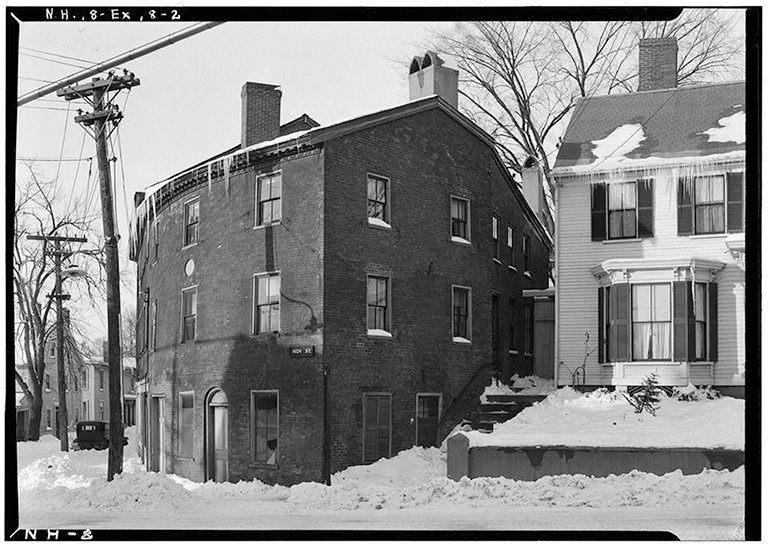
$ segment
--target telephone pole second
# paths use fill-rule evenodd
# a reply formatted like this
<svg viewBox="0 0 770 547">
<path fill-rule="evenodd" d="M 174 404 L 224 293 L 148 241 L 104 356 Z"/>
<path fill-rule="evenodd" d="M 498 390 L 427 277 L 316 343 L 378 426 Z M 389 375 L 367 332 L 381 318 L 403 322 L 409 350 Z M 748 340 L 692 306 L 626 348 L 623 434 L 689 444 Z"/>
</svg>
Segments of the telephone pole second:
<svg viewBox="0 0 770 547">
<path fill-rule="evenodd" d="M 133 73 L 125 71 L 119 76 L 111 71 L 106 78 L 95 78 L 89 83 L 65 87 L 56 93 L 67 100 L 84 99 L 92 105 L 94 112 L 81 114 L 74 119 L 87 129 L 93 127 L 100 184 L 101 205 L 105 243 L 105 261 L 107 292 L 108 365 L 109 383 L 109 406 L 110 426 L 107 481 L 111 481 L 123 469 L 123 426 L 121 378 L 122 374 L 120 336 L 120 297 L 118 237 L 115 233 L 113 197 L 107 152 L 108 123 L 112 122 L 112 129 L 116 128 L 123 116 L 113 100 L 119 91 L 137 86 L 140 82 Z M 109 97 L 109 92 L 115 92 L 113 96 Z"/>
</svg>

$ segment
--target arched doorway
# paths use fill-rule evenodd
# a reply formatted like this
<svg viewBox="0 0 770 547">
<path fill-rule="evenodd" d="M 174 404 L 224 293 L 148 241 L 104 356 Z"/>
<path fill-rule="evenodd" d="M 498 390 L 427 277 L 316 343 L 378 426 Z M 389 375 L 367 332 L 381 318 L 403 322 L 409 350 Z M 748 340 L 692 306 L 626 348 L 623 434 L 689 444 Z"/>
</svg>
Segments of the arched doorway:
<svg viewBox="0 0 770 547">
<path fill-rule="evenodd" d="M 224 482 L 228 480 L 228 414 L 227 397 L 221 389 L 213 389 L 207 398 L 206 409 L 206 480 L 213 480 L 217 482 Z"/>
</svg>

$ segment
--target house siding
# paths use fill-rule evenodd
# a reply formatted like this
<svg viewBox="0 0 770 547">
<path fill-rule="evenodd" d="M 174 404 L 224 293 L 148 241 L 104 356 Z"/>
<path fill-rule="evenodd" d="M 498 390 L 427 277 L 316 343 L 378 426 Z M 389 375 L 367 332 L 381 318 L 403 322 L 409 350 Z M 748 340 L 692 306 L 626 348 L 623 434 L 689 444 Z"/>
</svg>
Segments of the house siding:
<svg viewBox="0 0 770 547">
<path fill-rule="evenodd" d="M 654 177 L 654 237 L 640 240 L 604 242 L 591 240 L 591 187 L 587 177 L 561 177 L 558 182 L 557 241 L 557 356 L 559 385 L 569 384 L 571 380 L 569 369 L 574 370 L 583 364 L 585 356 L 585 333 L 590 334 L 589 351 L 598 343 L 598 310 L 597 289 L 599 283 L 590 270 L 607 259 L 674 259 L 688 257 L 716 260 L 727 264 L 715 275 L 718 286 L 718 359 L 714 364 L 712 376 L 707 364 L 691 364 L 689 380 L 672 367 L 663 367 L 664 381 L 679 383 L 690 381 L 695 384 L 712 383 L 719 386 L 742 386 L 744 365 L 746 361 L 744 310 L 745 273 L 726 251 L 725 240 L 727 234 L 712 236 L 677 236 L 677 172 L 673 169 L 660 169 Z M 613 365 L 598 363 L 598 350 L 586 358 L 586 385 L 610 385 L 613 374 Z M 652 369 L 643 363 L 629 363 L 621 367 L 628 384 L 639 383 Z"/>
</svg>

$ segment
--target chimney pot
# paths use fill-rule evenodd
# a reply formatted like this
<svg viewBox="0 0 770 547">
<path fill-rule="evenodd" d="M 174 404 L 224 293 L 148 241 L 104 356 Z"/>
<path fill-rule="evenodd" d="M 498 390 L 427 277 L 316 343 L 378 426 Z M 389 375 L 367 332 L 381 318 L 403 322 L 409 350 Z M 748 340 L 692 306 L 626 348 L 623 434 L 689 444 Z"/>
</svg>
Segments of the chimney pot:
<svg viewBox="0 0 770 547">
<path fill-rule="evenodd" d="M 458 70 L 443 66 L 443 61 L 434 51 L 428 51 L 422 58 L 414 56 L 409 69 L 409 101 L 433 95 L 437 95 L 454 107 L 458 108 Z"/>
<path fill-rule="evenodd" d="M 644 38 L 639 41 L 639 55 L 638 72 L 639 80 L 638 91 L 645 91 L 676 88 L 677 84 L 677 65 L 678 47 L 676 38 Z"/>
</svg>

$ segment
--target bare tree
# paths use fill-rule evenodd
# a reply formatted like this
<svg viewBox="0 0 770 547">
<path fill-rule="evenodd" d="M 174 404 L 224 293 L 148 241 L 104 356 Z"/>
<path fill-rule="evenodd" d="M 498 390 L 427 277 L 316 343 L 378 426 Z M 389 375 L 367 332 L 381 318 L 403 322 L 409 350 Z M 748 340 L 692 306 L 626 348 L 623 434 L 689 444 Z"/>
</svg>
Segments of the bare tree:
<svg viewBox="0 0 770 547">
<path fill-rule="evenodd" d="M 637 79 L 637 46 L 640 38 L 655 36 L 676 37 L 679 45 L 678 84 L 685 85 L 739 77 L 742 73 L 744 38 L 738 31 L 739 15 L 738 10 L 686 9 L 675 21 L 644 23 L 628 21 L 588 22 L 478 22 L 455 25 L 451 31 L 435 31 L 428 46 L 455 58 L 460 72 L 461 105 L 467 114 L 493 136 L 506 166 L 514 173 L 520 173 L 525 162 L 530 157 L 535 159 L 544 171 L 544 191 L 554 196 L 550 173 L 560 137 L 578 98 L 635 90 Z"/>
<path fill-rule="evenodd" d="M 25 394 L 31 400 L 29 434 L 30 440 L 38 440 L 43 400 L 42 396 L 46 365 L 45 348 L 49 338 L 55 334 L 55 307 L 49 295 L 53 291 L 55 273 L 53 260 L 48 256 L 48 242 L 28 241 L 26 235 L 90 235 L 92 242 L 68 247 L 64 259 L 76 257 L 87 274 L 78 282 L 67 287 L 80 298 L 93 302 L 103 297 L 102 268 L 102 249 L 93 245 L 98 243 L 98 218 L 84 200 L 62 191 L 54 181 L 43 181 L 32 164 L 26 164 L 26 178 L 18 177 L 15 189 L 13 268 L 15 339 L 19 355 L 26 369 L 26 381 L 13 364 L 16 379 Z M 66 329 L 65 342 L 67 349 L 75 354 L 79 346 L 72 329 Z"/>
<path fill-rule="evenodd" d="M 137 316 L 136 307 L 129 307 L 121 313 L 121 323 L 122 353 L 123 357 L 135 357 L 136 353 Z"/>
</svg>

